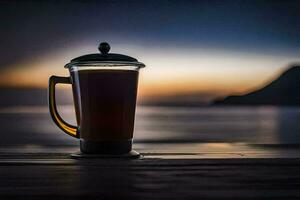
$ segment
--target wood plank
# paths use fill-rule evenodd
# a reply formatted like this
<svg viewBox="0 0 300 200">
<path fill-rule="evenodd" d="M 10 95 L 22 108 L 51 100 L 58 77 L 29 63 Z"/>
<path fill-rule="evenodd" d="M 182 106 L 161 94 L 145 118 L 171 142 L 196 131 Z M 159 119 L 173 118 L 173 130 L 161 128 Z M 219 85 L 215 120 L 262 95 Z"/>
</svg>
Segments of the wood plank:
<svg viewBox="0 0 300 200">
<path fill-rule="evenodd" d="M 125 199 L 220 199 L 300 199 L 300 158 L 281 157 L 267 158 L 214 158 L 188 159 L 183 157 L 190 153 L 194 153 L 198 151 L 187 150 L 183 153 L 175 146 L 169 145 L 169 148 L 156 146 L 147 145 L 138 147 L 145 154 L 144 158 L 135 160 L 109 159 L 85 159 L 75 160 L 70 158 L 69 153 L 75 151 L 75 147 L 57 149 L 47 148 L 42 148 L 38 152 L 30 151 L 23 153 L 17 149 L 11 149 L 7 148 L 0 150 L 0 199 L 14 198 L 31 199 L 106 199 L 110 198 Z M 151 155 L 151 149 L 155 146 L 164 151 L 160 157 L 156 147 L 155 155 Z M 177 158 L 167 159 L 167 151 L 173 155 L 179 154 Z M 289 151 L 297 155 L 297 149 L 290 149 Z"/>
</svg>

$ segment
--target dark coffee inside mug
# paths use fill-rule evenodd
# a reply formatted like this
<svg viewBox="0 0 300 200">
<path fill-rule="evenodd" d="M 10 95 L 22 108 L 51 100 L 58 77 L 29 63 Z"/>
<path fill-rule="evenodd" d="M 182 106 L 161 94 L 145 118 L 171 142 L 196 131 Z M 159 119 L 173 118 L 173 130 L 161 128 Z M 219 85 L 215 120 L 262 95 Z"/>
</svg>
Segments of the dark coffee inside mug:
<svg viewBox="0 0 300 200">
<path fill-rule="evenodd" d="M 89 154 L 124 154 L 130 152 L 132 148 L 132 142 L 133 134 L 136 103 L 139 69 L 145 65 L 131 57 L 119 54 L 108 54 L 110 48 L 107 43 L 101 43 L 99 47 L 101 54 L 92 54 L 86 55 L 73 59 L 70 63 L 66 65 L 70 72 L 70 77 L 63 77 L 51 76 L 49 82 L 49 107 L 51 116 L 58 127 L 68 134 L 72 136 L 80 139 L 80 146 L 81 152 Z M 73 95 L 75 108 L 76 118 L 78 126 L 71 125 L 64 121 L 58 114 L 55 103 L 55 86 L 57 83 L 68 84 L 72 84 Z"/>
</svg>

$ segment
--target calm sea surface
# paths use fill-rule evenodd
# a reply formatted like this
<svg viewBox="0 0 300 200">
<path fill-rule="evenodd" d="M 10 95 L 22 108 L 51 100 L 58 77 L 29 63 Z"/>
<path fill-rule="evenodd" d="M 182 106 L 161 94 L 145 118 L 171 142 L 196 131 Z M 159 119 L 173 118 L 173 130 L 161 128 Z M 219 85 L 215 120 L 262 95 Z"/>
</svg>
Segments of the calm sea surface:
<svg viewBox="0 0 300 200">
<path fill-rule="evenodd" d="M 300 107 L 199 107 L 195 108 L 187 107 L 162 107 L 140 106 L 137 109 L 135 129 L 134 137 L 136 142 L 193 142 L 198 143 L 205 142 L 246 143 L 269 144 L 300 144 Z M 77 144 L 77 140 L 68 136 L 57 128 L 50 118 L 47 107 L 32 106 L 28 107 L 16 107 L 0 108 L 0 115 L 1 136 L 0 145 L 73 145 Z M 65 119 L 73 124 L 75 121 L 73 107 L 71 106 L 61 106 L 59 109 Z"/>
</svg>

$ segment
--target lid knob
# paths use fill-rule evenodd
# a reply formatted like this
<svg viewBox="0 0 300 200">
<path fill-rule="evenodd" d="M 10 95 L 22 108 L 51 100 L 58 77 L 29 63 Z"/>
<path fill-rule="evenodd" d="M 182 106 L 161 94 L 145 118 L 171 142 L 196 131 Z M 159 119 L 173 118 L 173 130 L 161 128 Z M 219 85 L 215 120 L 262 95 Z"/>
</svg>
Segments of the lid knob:
<svg viewBox="0 0 300 200">
<path fill-rule="evenodd" d="M 110 50 L 110 45 L 106 42 L 102 42 L 102 44 L 101 42 L 98 48 L 99 50 L 102 54 L 108 54 L 108 53 Z"/>
</svg>

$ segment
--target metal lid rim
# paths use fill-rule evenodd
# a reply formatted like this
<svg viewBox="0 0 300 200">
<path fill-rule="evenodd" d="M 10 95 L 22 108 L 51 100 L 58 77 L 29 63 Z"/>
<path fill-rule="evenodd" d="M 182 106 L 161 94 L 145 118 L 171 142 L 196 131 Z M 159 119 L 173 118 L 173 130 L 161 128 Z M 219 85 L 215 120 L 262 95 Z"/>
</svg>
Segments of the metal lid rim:
<svg viewBox="0 0 300 200">
<path fill-rule="evenodd" d="M 81 66 L 92 65 L 107 66 L 105 65 L 118 66 L 125 66 L 132 65 L 136 66 L 140 68 L 144 68 L 145 66 L 145 64 L 140 62 L 133 62 L 117 61 L 87 61 L 83 62 L 72 62 L 68 63 L 63 67 L 65 68 L 69 68 L 75 65 Z"/>
</svg>

